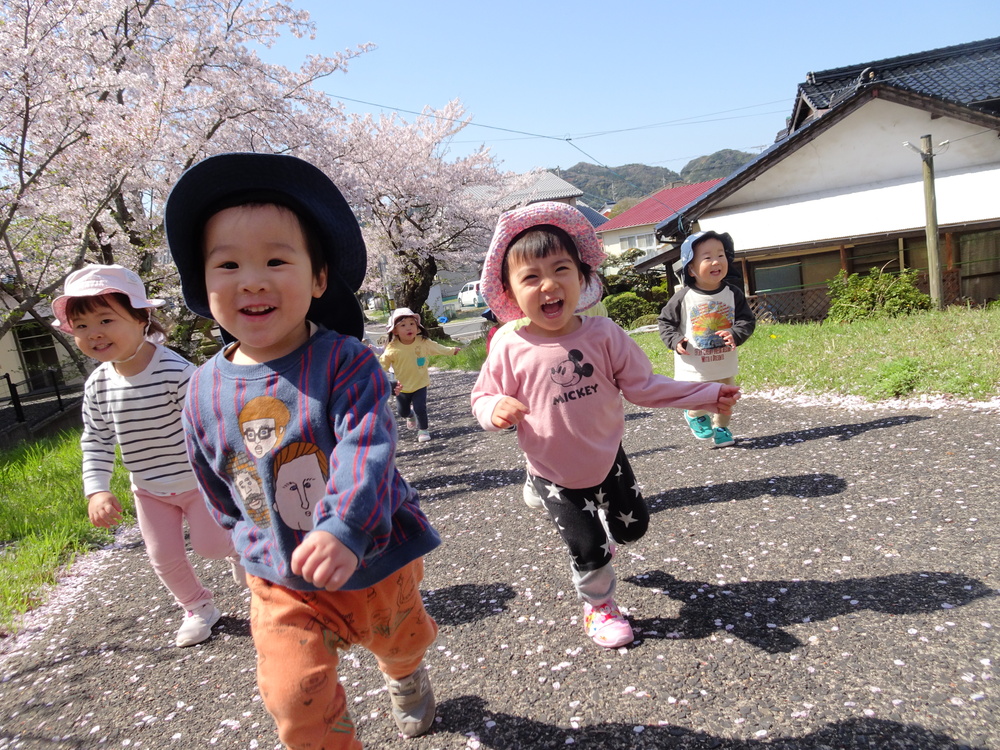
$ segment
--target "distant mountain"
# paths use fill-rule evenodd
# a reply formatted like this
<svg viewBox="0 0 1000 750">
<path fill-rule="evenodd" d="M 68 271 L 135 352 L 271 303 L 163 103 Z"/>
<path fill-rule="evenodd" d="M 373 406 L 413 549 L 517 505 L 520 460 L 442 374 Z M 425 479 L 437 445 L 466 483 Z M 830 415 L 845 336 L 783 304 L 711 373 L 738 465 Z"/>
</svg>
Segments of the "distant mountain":
<svg viewBox="0 0 1000 750">
<path fill-rule="evenodd" d="M 681 171 L 681 179 L 690 184 L 726 177 L 737 169 L 753 159 L 754 155 L 749 153 L 730 149 L 724 149 L 707 156 L 699 157 L 689 162 Z"/>
<path fill-rule="evenodd" d="M 631 164 L 608 168 L 584 162 L 579 163 L 568 169 L 553 168 L 549 170 L 584 192 L 583 201 L 599 209 L 605 203 L 616 202 L 626 197 L 642 198 L 676 182 L 695 183 L 725 177 L 755 157 L 750 153 L 727 149 L 692 160 L 686 165 L 679 174 L 670 169 L 639 164 Z"/>
<path fill-rule="evenodd" d="M 660 167 L 653 167 L 640 164 L 631 164 L 610 168 L 600 166 L 583 162 L 565 170 L 557 168 L 549 170 L 558 176 L 584 192 L 583 201 L 599 209 L 605 203 L 616 202 L 626 197 L 643 197 L 673 183 L 681 180 L 681 176 L 672 170 Z"/>
</svg>

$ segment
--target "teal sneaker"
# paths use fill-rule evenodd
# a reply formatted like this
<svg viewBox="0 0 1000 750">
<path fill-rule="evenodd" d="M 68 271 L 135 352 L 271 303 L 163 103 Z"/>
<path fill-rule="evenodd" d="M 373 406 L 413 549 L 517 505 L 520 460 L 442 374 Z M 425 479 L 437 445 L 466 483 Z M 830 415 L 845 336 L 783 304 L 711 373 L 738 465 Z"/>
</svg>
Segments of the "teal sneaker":
<svg viewBox="0 0 1000 750">
<path fill-rule="evenodd" d="M 717 427 L 714 431 L 713 439 L 715 448 L 730 446 L 735 443 L 734 437 L 729 429 L 724 427 Z"/>
<path fill-rule="evenodd" d="M 708 440 L 713 438 L 713 430 L 710 416 L 704 415 L 694 418 L 690 416 L 685 409 L 684 415 L 687 422 L 695 437 L 700 440 Z"/>
</svg>

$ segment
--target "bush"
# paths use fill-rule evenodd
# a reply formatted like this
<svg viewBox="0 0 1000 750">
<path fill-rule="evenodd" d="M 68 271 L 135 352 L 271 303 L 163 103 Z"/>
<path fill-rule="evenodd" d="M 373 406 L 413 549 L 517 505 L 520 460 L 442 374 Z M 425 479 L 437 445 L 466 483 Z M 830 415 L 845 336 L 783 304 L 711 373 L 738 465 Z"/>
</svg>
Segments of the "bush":
<svg viewBox="0 0 1000 750">
<path fill-rule="evenodd" d="M 666 305 L 670 297 L 667 280 L 665 279 L 661 284 L 653 286 L 650 291 L 649 297 L 650 301 L 659 306 L 660 309 Z"/>
<path fill-rule="evenodd" d="M 874 376 L 870 391 L 871 396 L 876 399 L 897 398 L 906 396 L 912 393 L 920 382 L 923 373 L 924 367 L 920 360 L 914 357 L 907 356 L 894 359 L 884 363 L 878 369 Z"/>
<path fill-rule="evenodd" d="M 827 319 L 836 322 L 849 322 L 865 318 L 894 317 L 932 308 L 931 298 L 917 289 L 916 282 L 917 272 L 913 269 L 905 269 L 898 274 L 888 273 L 873 267 L 868 276 L 862 277 L 857 274 L 847 275 L 842 269 L 828 284 L 831 305 L 827 314 Z"/>
<path fill-rule="evenodd" d="M 658 314 L 647 314 L 649 315 L 644 315 L 632 321 L 627 330 L 634 330 L 641 327 L 653 325 L 658 325 Z"/>
<path fill-rule="evenodd" d="M 607 297 L 603 300 L 607 308 L 609 317 L 624 328 L 628 328 L 633 321 L 645 315 L 656 315 L 659 311 L 654 304 L 641 298 L 633 292 L 625 292 Z"/>
</svg>

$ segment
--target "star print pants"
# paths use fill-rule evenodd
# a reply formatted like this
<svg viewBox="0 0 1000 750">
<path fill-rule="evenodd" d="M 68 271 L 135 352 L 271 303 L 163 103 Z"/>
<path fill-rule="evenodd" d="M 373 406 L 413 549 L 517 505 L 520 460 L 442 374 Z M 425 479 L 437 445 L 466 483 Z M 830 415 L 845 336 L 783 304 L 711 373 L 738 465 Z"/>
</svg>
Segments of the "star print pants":
<svg viewBox="0 0 1000 750">
<path fill-rule="evenodd" d="M 623 448 L 619 446 L 613 467 L 603 482 L 594 488 L 561 488 L 549 480 L 529 474 L 528 480 L 542 499 L 544 505 L 569 551 L 574 584 L 579 598 L 595 606 L 602 604 L 614 596 L 616 581 L 611 562 L 611 543 L 635 542 L 647 532 L 649 513 Z"/>
</svg>

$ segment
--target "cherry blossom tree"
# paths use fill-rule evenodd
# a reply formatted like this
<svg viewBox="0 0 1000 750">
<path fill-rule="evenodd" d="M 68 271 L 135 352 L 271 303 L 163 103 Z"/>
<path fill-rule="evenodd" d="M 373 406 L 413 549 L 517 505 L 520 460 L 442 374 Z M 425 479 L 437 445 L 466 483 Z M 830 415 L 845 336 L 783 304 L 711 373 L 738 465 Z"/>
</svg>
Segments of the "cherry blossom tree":
<svg viewBox="0 0 1000 750">
<path fill-rule="evenodd" d="M 322 152 L 324 161 L 336 161 L 344 142 L 333 135 L 343 123 L 343 111 L 314 85 L 317 81 L 345 68 L 352 58 L 368 50 L 369 44 L 330 56 L 313 56 L 296 72 L 263 62 L 255 50 L 271 45 L 280 33 L 307 35 L 313 30 L 307 15 L 286 3 L 263 0 L 6 0 L 0 10 L 0 258 L 0 338 L 28 313 L 40 322 L 46 318 L 44 304 L 57 293 L 67 274 L 89 262 L 121 263 L 142 273 L 152 294 L 177 298 L 175 275 L 163 248 L 161 213 L 167 191 L 184 168 L 212 153 L 235 150 Z M 76 349 L 56 335 L 73 355 Z"/>
<path fill-rule="evenodd" d="M 339 164 L 351 187 L 351 200 L 360 215 L 369 253 L 368 289 L 392 288 L 397 305 L 420 311 L 440 268 L 458 268 L 479 263 L 487 247 L 505 195 L 520 186 L 524 178 L 500 172 L 487 148 L 481 147 L 468 156 L 449 159 L 448 149 L 452 140 L 470 121 L 459 101 L 452 101 L 439 111 L 428 108 L 410 124 L 394 114 L 376 118 L 369 115 L 350 116 L 345 127 L 347 148 Z"/>
</svg>

